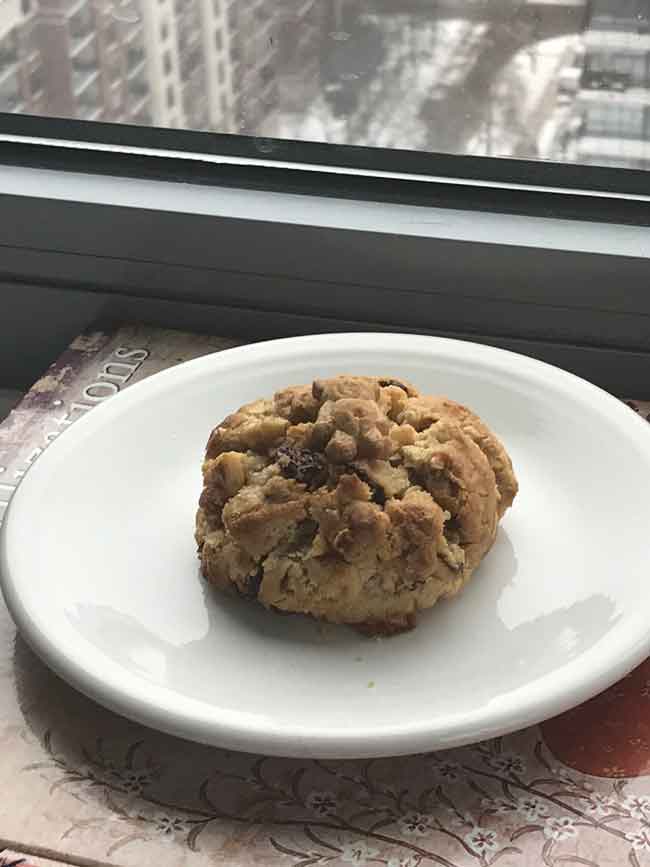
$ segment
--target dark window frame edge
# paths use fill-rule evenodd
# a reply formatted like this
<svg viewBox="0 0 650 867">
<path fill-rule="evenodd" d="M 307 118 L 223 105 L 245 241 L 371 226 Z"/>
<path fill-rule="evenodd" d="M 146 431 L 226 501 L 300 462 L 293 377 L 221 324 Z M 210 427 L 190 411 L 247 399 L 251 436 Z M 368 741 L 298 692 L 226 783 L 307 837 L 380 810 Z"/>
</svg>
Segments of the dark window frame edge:
<svg viewBox="0 0 650 867">
<path fill-rule="evenodd" d="M 45 350 L 35 346 L 25 356 L 24 341 L 33 326 L 23 320 L 15 322 L 16 326 L 0 348 L 0 359 L 8 362 L 0 365 L 0 387 L 27 389 L 49 364 L 54 353 L 61 352 L 78 331 L 100 321 L 126 322 L 137 321 L 159 327 L 216 334 L 237 339 L 254 341 L 317 333 L 371 331 L 379 332 L 396 331 L 392 327 L 369 321 L 364 322 L 280 313 L 271 314 L 221 305 L 207 307 L 200 304 L 123 296 L 102 301 L 99 296 L 92 296 L 92 304 L 84 292 L 66 292 L 51 312 L 60 320 L 58 329 L 48 331 Z M 470 335 L 439 329 L 401 329 L 407 333 L 426 334 L 483 343 L 532 356 L 571 371 L 622 397 L 650 398 L 650 353 L 535 340 L 497 337 L 481 333 Z M 23 290 L 49 294 L 49 288 L 33 286 Z"/>
<path fill-rule="evenodd" d="M 607 193 L 650 195 L 650 172 L 644 170 L 502 157 L 490 157 L 337 144 L 230 134 L 208 131 L 172 129 L 7 113 L 0 113 L 0 134 L 46 139 L 71 140 L 79 142 L 259 159 L 271 162 L 292 162 L 333 167 L 394 172 L 480 181 L 585 190 Z M 576 174 L 580 174 L 580 184 L 575 184 Z"/>
<path fill-rule="evenodd" d="M 288 168 L 281 164 L 273 165 L 230 162 L 215 162 L 183 156 L 105 149 L 84 148 L 19 140 L 4 140 L 0 139 L 0 165 L 148 180 L 152 180 L 326 197 L 447 208 L 453 208 L 595 222 L 650 226 L 650 200 L 625 193 L 620 194 L 533 188 L 494 183 L 470 183 L 452 178 L 410 178 L 363 174 L 353 175 L 330 171 L 323 167 Z"/>
</svg>

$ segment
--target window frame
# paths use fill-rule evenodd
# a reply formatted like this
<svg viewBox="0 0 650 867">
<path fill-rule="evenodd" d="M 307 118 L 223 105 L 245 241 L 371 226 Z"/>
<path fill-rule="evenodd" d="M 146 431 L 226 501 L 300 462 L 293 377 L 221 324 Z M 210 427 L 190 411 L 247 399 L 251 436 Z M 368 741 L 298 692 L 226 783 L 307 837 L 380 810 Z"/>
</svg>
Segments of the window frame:
<svg viewBox="0 0 650 867">
<path fill-rule="evenodd" d="M 301 143 L 266 140 L 49 119 L 0 116 L 0 285 L 9 315 L 28 299 L 59 297 L 58 309 L 76 324 L 75 308 L 195 328 L 224 331 L 250 338 L 323 330 L 371 328 L 436 333 L 489 342 L 558 363 L 611 389 L 644 396 L 650 387 L 650 300 L 645 289 L 649 274 L 650 180 L 643 171 L 566 166 L 489 158 L 387 152 Z M 24 383 L 35 369 L 7 359 L 12 347 L 0 351 L 0 384 Z M 24 134 L 47 128 L 49 139 L 27 139 Z M 177 149 L 159 150 L 162 142 L 177 144 Z M 197 145 L 211 141 L 210 149 L 202 153 Z"/>
<path fill-rule="evenodd" d="M 44 142 L 59 142 L 63 145 L 73 144 L 77 147 L 125 148 L 198 155 L 208 158 L 238 158 L 243 160 L 263 157 L 266 162 L 283 164 L 287 162 L 336 170 L 343 169 L 377 173 L 382 172 L 504 185 L 531 185 L 560 190 L 601 192 L 617 196 L 650 196 L 650 175 L 645 170 L 559 163 L 548 161 L 415 151 L 258 137 L 254 136 L 126 124 L 0 112 L 0 141 L 15 137 L 27 143 L 34 138 Z"/>
</svg>

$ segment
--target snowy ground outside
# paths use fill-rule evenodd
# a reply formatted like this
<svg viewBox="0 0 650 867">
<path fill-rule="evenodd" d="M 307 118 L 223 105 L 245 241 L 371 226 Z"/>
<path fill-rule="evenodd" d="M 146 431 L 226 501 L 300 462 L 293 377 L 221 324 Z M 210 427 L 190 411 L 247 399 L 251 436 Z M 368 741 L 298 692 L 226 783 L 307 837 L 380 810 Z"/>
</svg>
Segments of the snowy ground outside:
<svg viewBox="0 0 650 867">
<path fill-rule="evenodd" d="M 259 134 L 274 137 L 368 146 L 535 158 L 549 151 L 548 141 L 540 148 L 539 135 L 552 136 L 545 124 L 556 108 L 556 84 L 562 69 L 571 63 L 577 41 L 576 36 L 555 38 L 521 47 L 495 26 L 468 20 L 422 20 L 415 23 L 411 16 L 367 16 L 366 21 L 380 30 L 387 48 L 381 66 L 359 81 L 353 76 L 337 85 L 359 88 L 359 102 L 352 111 L 337 116 L 323 91 L 298 111 L 278 111 L 266 120 Z M 503 55 L 512 57 L 503 65 Z"/>
<path fill-rule="evenodd" d="M 550 130 L 546 125 L 549 118 L 555 114 L 558 93 L 557 84 L 561 71 L 571 65 L 579 41 L 578 37 L 561 37 L 532 45 L 519 51 L 495 79 L 486 108 L 486 118 L 480 129 L 463 144 L 463 152 L 480 155 L 517 156 L 529 158 L 544 157 L 551 147 L 548 138 Z"/>
</svg>

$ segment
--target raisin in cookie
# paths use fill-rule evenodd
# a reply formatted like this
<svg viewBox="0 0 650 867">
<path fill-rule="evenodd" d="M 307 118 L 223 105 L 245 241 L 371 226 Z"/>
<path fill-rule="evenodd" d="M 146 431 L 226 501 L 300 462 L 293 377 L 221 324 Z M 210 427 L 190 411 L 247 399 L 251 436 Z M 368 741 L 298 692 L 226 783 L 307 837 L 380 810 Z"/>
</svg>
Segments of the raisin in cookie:
<svg viewBox="0 0 650 867">
<path fill-rule="evenodd" d="M 509 455 L 494 434 L 469 409 L 443 397 L 425 397 L 405 381 L 388 378 L 341 376 L 284 389 L 271 398 L 244 405 L 212 431 L 207 445 L 196 529 L 203 574 L 211 583 L 282 612 L 299 612 L 332 622 L 352 624 L 368 634 L 389 634 L 413 627 L 417 611 L 458 593 L 491 547 L 499 521 L 518 491 Z"/>
</svg>

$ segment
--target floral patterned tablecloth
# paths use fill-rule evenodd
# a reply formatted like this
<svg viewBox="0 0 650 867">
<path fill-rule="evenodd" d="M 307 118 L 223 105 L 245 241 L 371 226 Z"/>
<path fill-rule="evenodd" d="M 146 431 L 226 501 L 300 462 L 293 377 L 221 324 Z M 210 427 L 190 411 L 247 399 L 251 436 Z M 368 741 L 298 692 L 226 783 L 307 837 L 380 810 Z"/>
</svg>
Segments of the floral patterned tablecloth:
<svg viewBox="0 0 650 867">
<path fill-rule="evenodd" d="M 70 867 L 72 866 L 59 860 L 55 862 L 49 859 L 38 858 L 37 856 L 28 858 L 17 852 L 6 849 L 0 851 L 0 867 Z"/>
<path fill-rule="evenodd" d="M 355 865 L 469 867 L 560 867 L 565 864 L 650 866 L 650 660 L 606 693 L 557 719 L 510 736 L 443 753 L 360 761 L 284 760 L 207 748 L 152 731 L 103 709 L 58 679 L 26 646 L 0 602 L 0 865 L 24 862 L 23 867 L 118 865 L 125 867 L 205 867 L 209 865 L 291 867 Z M 54 368 L 31 409 L 42 413 L 29 427 L 44 433 L 48 413 L 65 411 L 77 359 L 67 356 L 73 373 Z M 132 347 L 146 342 L 151 371 L 143 364 L 139 377 L 156 369 L 152 343 L 163 338 L 142 331 L 120 336 Z M 221 347 L 207 342 L 184 353 L 180 336 L 172 353 L 174 362 Z M 94 364 L 106 364 L 117 343 L 97 338 L 94 345 Z M 14 419 L 13 431 L 25 430 L 26 416 Z M 647 415 L 650 403 L 635 406 Z"/>
</svg>

